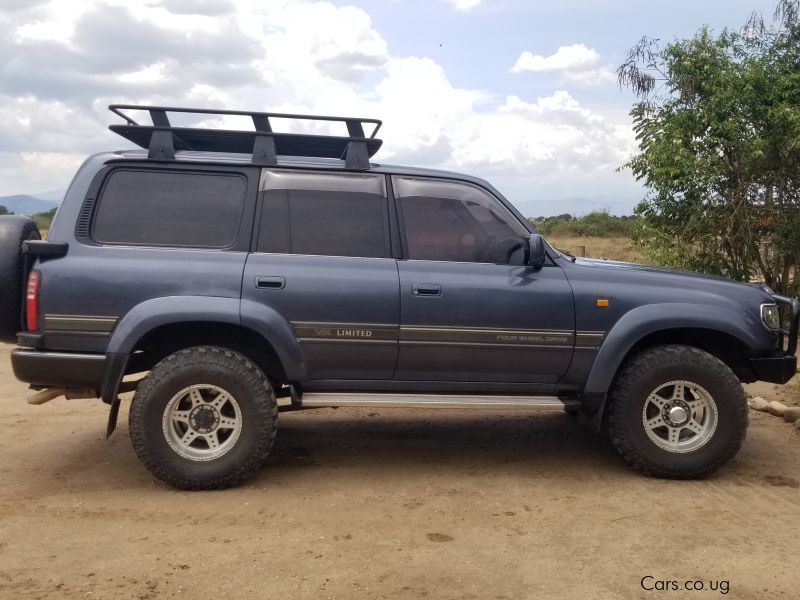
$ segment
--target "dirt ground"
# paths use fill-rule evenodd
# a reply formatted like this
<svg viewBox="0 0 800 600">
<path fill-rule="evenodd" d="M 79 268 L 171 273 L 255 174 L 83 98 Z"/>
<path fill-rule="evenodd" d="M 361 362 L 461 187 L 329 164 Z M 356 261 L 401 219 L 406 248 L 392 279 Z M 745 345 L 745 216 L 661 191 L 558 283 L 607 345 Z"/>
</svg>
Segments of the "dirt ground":
<svg viewBox="0 0 800 600">
<path fill-rule="evenodd" d="M 529 598 L 797 598 L 800 585 L 800 435 L 777 418 L 752 412 L 749 436 L 739 458 L 711 479 L 691 483 L 644 478 L 626 466 L 605 438 L 585 431 L 565 414 L 487 413 L 474 411 L 318 410 L 281 416 L 277 445 L 268 465 L 247 485 L 230 491 L 184 494 L 157 482 L 139 465 L 131 447 L 123 412 L 118 431 L 107 441 L 104 436 L 107 408 L 98 401 L 55 401 L 39 407 L 25 404 L 26 388 L 11 377 L 7 345 L 0 348 L 0 505 L 0 597 L 5 598 L 412 598 L 506 599 Z M 703 583 L 706 591 L 685 591 L 686 581 Z M 658 581 L 676 581 L 677 590 L 660 591 Z"/>
</svg>

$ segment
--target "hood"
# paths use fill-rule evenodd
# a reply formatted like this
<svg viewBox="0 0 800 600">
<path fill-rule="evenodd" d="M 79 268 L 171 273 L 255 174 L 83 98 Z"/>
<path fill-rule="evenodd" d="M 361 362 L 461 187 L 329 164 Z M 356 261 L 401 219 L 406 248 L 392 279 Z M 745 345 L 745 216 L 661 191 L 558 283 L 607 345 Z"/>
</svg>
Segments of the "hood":
<svg viewBox="0 0 800 600">
<path fill-rule="evenodd" d="M 679 275 L 707 279 L 711 279 L 733 283 L 738 283 L 729 278 L 717 275 L 701 273 L 692 271 L 635 263 L 609 260 L 577 257 L 575 263 L 584 266 L 615 269 L 624 269 L 666 274 Z"/>
<path fill-rule="evenodd" d="M 712 288 L 718 292 L 727 289 L 739 296 L 734 290 L 739 290 L 742 295 L 752 298 L 756 295 L 763 301 L 769 301 L 775 292 L 763 283 L 748 283 L 738 282 L 722 276 L 657 266 L 626 262 L 587 258 L 576 258 L 574 265 L 609 272 L 609 276 L 613 278 L 612 272 L 616 272 L 621 277 L 627 280 L 631 278 L 648 278 L 650 285 L 678 286 L 699 289 L 706 288 L 710 292 Z M 707 282 L 706 286 L 701 282 Z"/>
</svg>

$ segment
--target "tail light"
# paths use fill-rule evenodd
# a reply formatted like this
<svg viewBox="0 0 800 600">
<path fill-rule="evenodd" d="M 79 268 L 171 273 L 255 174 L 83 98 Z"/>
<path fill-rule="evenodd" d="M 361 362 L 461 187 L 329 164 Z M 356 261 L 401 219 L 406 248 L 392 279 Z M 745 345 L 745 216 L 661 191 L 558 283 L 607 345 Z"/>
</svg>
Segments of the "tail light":
<svg viewBox="0 0 800 600">
<path fill-rule="evenodd" d="M 28 331 L 38 331 L 38 321 L 39 295 L 41 276 L 40 271 L 32 270 L 28 277 L 25 300 L 26 327 Z"/>
</svg>

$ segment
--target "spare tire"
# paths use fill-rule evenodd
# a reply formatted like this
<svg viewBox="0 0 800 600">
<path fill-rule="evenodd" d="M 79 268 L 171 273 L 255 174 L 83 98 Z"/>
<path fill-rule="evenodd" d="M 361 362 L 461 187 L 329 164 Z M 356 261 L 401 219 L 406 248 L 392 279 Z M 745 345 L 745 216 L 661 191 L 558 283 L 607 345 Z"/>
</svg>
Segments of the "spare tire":
<svg viewBox="0 0 800 600">
<path fill-rule="evenodd" d="M 23 272 L 25 267 L 22 252 L 22 243 L 31 239 L 40 239 L 40 235 L 33 220 L 25 216 L 7 215 L 0 217 L 0 341 L 7 342 L 16 342 L 16 334 L 20 329 L 24 279 L 26 274 Z"/>
</svg>

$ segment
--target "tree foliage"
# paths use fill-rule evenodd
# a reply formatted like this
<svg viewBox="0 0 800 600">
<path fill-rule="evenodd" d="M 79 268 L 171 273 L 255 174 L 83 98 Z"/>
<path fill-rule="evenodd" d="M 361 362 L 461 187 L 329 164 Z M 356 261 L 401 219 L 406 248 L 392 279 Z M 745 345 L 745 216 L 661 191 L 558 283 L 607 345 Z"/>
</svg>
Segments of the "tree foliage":
<svg viewBox="0 0 800 600">
<path fill-rule="evenodd" d="M 632 90 L 638 99 L 631 112 L 640 152 L 624 165 L 647 186 L 647 195 L 635 210 L 639 218 L 634 236 L 645 257 L 667 264 L 726 275 L 739 280 L 761 279 L 780 292 L 796 294 L 800 291 L 800 44 L 800 0 L 781 0 L 770 23 L 755 13 L 740 31 L 724 30 L 717 35 L 704 26 L 693 37 L 665 44 L 644 37 L 631 49 L 625 63 L 618 68 L 619 84 Z"/>
<path fill-rule="evenodd" d="M 14 214 L 10 212 L 5 205 L 0 205 L 0 216 L 5 215 Z"/>
</svg>

